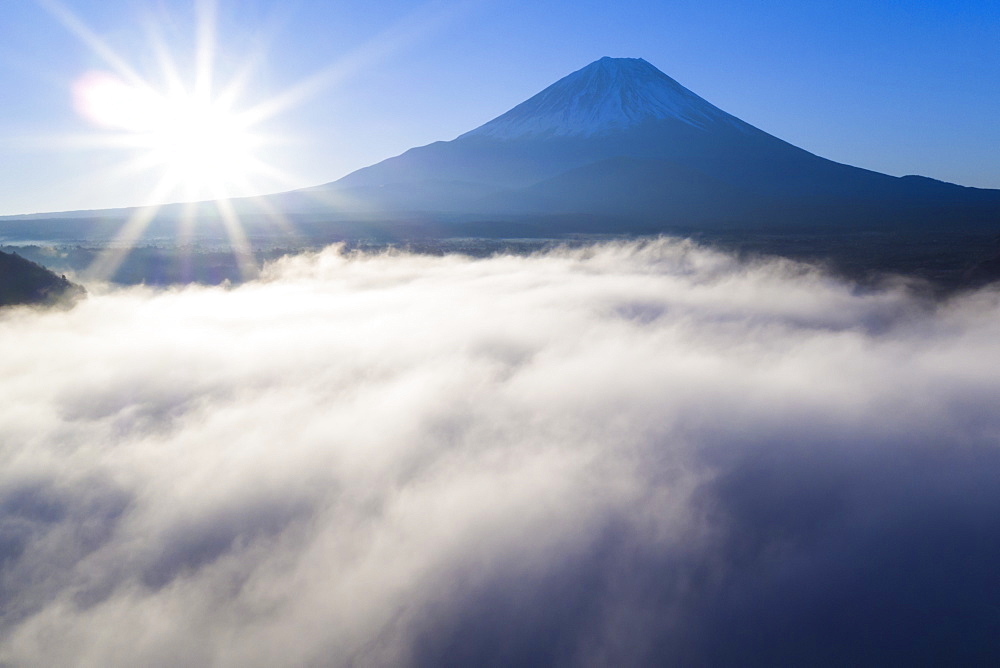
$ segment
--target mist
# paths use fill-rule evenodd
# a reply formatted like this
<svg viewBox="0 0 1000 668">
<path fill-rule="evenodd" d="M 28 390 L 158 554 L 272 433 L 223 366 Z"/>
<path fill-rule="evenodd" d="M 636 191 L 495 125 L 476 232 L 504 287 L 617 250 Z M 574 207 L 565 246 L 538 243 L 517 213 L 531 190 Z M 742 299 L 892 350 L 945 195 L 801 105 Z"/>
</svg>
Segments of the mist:
<svg viewBox="0 0 1000 668">
<path fill-rule="evenodd" d="M 260 279 L 234 287 L 104 288 L 68 311 L 12 309 L 0 315 L 0 662 L 16 665 L 709 665 L 982 664 L 998 658 L 1000 574 L 1000 292 L 990 288 L 944 301 L 927 301 L 904 284 L 862 289 L 807 265 L 781 260 L 746 261 L 684 241 L 664 239 L 487 258 L 347 252 L 337 247 L 268 264 Z"/>
</svg>

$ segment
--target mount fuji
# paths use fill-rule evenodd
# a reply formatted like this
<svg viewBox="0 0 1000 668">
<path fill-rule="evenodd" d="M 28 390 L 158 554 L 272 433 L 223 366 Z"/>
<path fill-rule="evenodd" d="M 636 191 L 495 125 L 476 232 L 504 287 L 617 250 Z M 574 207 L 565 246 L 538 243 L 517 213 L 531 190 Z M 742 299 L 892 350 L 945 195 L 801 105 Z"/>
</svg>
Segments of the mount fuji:
<svg viewBox="0 0 1000 668">
<path fill-rule="evenodd" d="M 970 188 L 918 176 L 896 177 L 831 161 L 783 141 L 719 109 L 642 59 L 604 57 L 565 77 L 500 116 L 453 139 L 415 148 L 324 185 L 230 202 L 249 239 L 275 240 L 288 229 L 277 230 L 272 213 L 277 211 L 294 223 L 293 243 L 369 239 L 400 242 L 409 239 L 554 237 L 579 233 L 726 235 L 746 241 L 766 238 L 759 231 L 795 236 L 762 249 L 787 255 L 797 250 L 803 234 L 820 240 L 815 256 L 829 258 L 831 238 L 843 247 L 840 254 L 853 262 L 858 235 L 881 236 L 873 265 L 891 265 L 905 242 L 910 247 L 906 268 L 930 266 L 941 253 L 941 234 L 954 237 L 953 273 L 961 274 L 966 264 L 987 260 L 1000 268 L 1000 190 Z M 8 217 L 0 220 L 0 239 L 112 240 L 135 208 Z M 199 221 L 197 232 L 206 238 L 227 237 L 226 227 L 214 202 L 163 206 L 142 233 L 146 239 L 180 238 L 183 220 L 194 211 Z"/>
<path fill-rule="evenodd" d="M 708 103 L 642 59 L 604 57 L 589 66 L 569 75 L 530 99 L 490 122 L 465 134 L 459 138 L 484 137 L 507 140 L 533 136 L 597 136 L 653 120 L 674 119 L 705 130 L 717 122 L 750 131 L 754 129 Z"/>
<path fill-rule="evenodd" d="M 330 196 L 345 209 L 391 218 L 406 214 L 498 220 L 543 220 L 554 231 L 646 232 L 685 226 L 760 227 L 814 226 L 859 227 L 969 225 L 979 228 L 1000 223 L 1000 191 L 968 188 L 917 176 L 895 177 L 827 160 L 783 141 L 715 107 L 643 59 L 604 57 L 570 74 L 509 111 L 455 139 L 415 148 L 322 186 L 278 196 L 285 210 L 310 209 L 313 195 Z"/>
</svg>

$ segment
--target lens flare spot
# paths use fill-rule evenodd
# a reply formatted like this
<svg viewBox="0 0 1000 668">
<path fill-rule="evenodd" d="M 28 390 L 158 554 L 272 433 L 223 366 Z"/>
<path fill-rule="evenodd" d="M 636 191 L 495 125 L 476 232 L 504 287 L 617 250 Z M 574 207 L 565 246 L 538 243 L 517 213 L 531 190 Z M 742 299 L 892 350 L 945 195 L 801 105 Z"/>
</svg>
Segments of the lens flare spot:
<svg viewBox="0 0 1000 668">
<path fill-rule="evenodd" d="M 128 84 L 115 75 L 107 72 L 92 71 L 84 74 L 75 81 L 72 88 L 74 107 L 81 116 L 99 127 L 130 132 L 139 132 L 149 129 L 150 120 L 157 107 L 156 93 L 143 87 Z"/>
</svg>

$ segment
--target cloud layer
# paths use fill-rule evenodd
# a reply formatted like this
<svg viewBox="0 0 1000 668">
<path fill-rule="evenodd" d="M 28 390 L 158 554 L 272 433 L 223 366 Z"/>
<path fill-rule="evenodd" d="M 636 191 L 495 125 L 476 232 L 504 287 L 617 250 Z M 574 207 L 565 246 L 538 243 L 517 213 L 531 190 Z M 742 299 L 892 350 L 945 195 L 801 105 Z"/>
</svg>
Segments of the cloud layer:
<svg viewBox="0 0 1000 668">
<path fill-rule="evenodd" d="M 1000 295 L 988 290 L 943 303 L 924 302 L 898 287 L 865 292 L 802 265 L 778 261 L 749 264 L 682 242 L 664 240 L 476 260 L 399 254 L 350 255 L 336 249 L 280 261 L 257 281 L 235 288 L 133 289 L 97 294 L 68 312 L 13 310 L 0 316 L 0 660 L 18 665 L 517 665 L 967 663 L 998 658 L 1000 574 Z"/>
</svg>

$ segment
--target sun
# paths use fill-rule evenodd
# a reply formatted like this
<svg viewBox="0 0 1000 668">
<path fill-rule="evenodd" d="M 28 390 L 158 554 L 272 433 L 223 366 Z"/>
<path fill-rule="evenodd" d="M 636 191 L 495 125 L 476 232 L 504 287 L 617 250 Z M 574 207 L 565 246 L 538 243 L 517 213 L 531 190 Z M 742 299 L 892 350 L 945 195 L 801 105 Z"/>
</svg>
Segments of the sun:
<svg viewBox="0 0 1000 668">
<path fill-rule="evenodd" d="M 85 274 L 101 281 L 111 277 L 152 223 L 159 221 L 188 253 L 199 230 L 214 244 L 222 230 L 245 278 L 257 276 L 257 265 L 243 216 L 253 215 L 256 225 L 272 225 L 284 234 L 295 235 L 293 222 L 259 193 L 294 186 L 299 181 L 272 163 L 278 143 L 288 145 L 288 137 L 262 131 L 275 116 L 301 101 L 304 94 L 293 88 L 274 97 L 261 96 L 261 87 L 252 85 L 264 55 L 248 53 L 244 63 L 238 54 L 227 54 L 227 63 L 239 63 L 222 71 L 217 70 L 218 57 L 222 52 L 216 29 L 217 0 L 194 0 L 193 24 L 173 33 L 180 43 L 195 47 L 187 58 L 177 53 L 160 27 L 174 25 L 169 21 L 147 19 L 144 44 L 148 49 L 129 58 L 116 50 L 59 0 L 36 0 L 49 14 L 81 41 L 105 69 L 88 69 L 70 81 L 71 105 L 90 128 L 69 140 L 67 145 L 118 153 L 121 157 L 109 169 L 93 173 L 95 188 L 124 179 L 143 186 L 134 193 L 141 203 L 126 208 L 127 216 L 113 238 Z"/>
<path fill-rule="evenodd" d="M 302 138 L 276 117 L 396 49 L 440 19 L 417 21 L 412 28 L 393 29 L 350 54 L 273 93 L 263 70 L 268 56 L 268 31 L 253 35 L 252 46 L 229 50 L 219 31 L 220 0 L 161 3 L 140 23 L 144 28 L 142 47 L 135 53 L 119 51 L 60 0 L 34 1 L 86 47 L 99 69 L 86 70 L 69 80 L 73 108 L 91 127 L 66 139 L 66 146 L 119 154 L 122 159 L 93 174 L 94 188 L 126 179 L 138 185 L 133 197 L 142 203 L 128 207 L 125 222 L 86 274 L 103 281 L 110 277 L 154 221 L 174 226 L 179 247 L 189 248 L 200 230 L 213 242 L 221 224 L 245 279 L 257 275 L 253 247 L 245 228 L 250 215 L 257 230 L 268 224 L 286 236 L 298 236 L 293 218 L 262 193 L 300 188 L 304 179 L 288 172 L 289 162 Z M 317 191 L 306 194 L 327 206 L 340 206 L 341 200 Z M 170 10 L 183 6 L 176 15 Z"/>
<path fill-rule="evenodd" d="M 160 162 L 177 181 L 188 188 L 209 187 L 213 193 L 227 195 L 228 184 L 245 182 L 247 175 L 246 167 L 252 162 L 257 140 L 250 130 L 241 123 L 239 115 L 216 102 L 185 95 L 176 95 L 164 99 L 163 107 L 150 117 L 151 127 L 144 136 L 153 160 Z"/>
<path fill-rule="evenodd" d="M 260 163 L 256 153 L 264 143 L 263 138 L 254 132 L 253 124 L 224 98 L 193 92 L 177 87 L 167 92 L 158 91 L 145 83 L 129 84 L 111 72 L 87 72 L 74 85 L 74 103 L 80 114 L 99 127 L 118 132 L 119 143 L 138 151 L 138 161 L 145 167 L 161 170 L 163 179 L 184 199 L 206 198 L 215 199 L 238 195 L 245 189 L 254 166 Z"/>
</svg>

